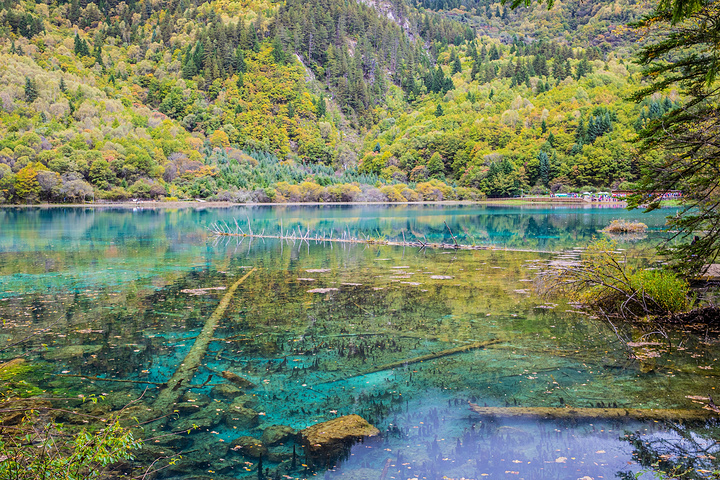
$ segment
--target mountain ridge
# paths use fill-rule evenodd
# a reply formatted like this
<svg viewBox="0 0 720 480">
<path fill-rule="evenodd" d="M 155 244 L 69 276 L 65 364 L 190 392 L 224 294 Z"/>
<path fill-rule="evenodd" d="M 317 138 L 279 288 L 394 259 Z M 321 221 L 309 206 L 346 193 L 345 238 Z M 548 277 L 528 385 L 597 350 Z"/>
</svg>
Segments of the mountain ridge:
<svg viewBox="0 0 720 480">
<path fill-rule="evenodd" d="M 387 197 L 397 201 L 511 195 L 524 191 L 608 186 L 633 180 L 632 159 L 623 154 L 614 167 L 588 158 L 631 151 L 631 138 L 643 111 L 648 119 L 650 104 L 638 107 L 623 100 L 622 92 L 639 79 L 626 62 L 631 43 L 616 48 L 609 42 L 586 48 L 539 38 L 524 42 L 527 18 L 497 3 L 469 2 L 448 12 L 400 2 L 289 1 L 285 2 L 218 0 L 200 5 L 187 0 L 168 2 L 75 2 L 0 2 L 0 24 L 3 31 L 1 81 L 0 202 L 76 201 L 82 198 L 183 197 L 257 200 L 281 198 L 337 200 L 326 188 L 343 183 L 358 199 Z M 643 8 L 619 1 L 597 4 L 583 16 L 596 32 L 608 28 L 613 15 L 637 16 Z M 581 125 L 603 105 L 615 114 L 613 126 L 588 141 Z M 531 13 L 550 25 L 538 23 L 537 36 L 566 30 L 550 20 L 554 13 L 535 6 Z M 482 20 L 507 27 L 499 38 L 476 35 L 471 24 Z M 552 8 L 560 13 L 579 3 L 571 0 Z M 285 184 L 299 189 L 304 182 L 309 193 L 290 192 Z M 325 164 L 331 169 L 319 174 L 313 164 Z M 267 177 L 247 172 L 258 167 Z M 584 174 L 579 170 L 594 169 L 604 173 Z M 255 165 L 273 160 L 277 167 Z M 434 130 L 434 141 L 422 140 Z M 465 11 L 464 21 L 452 19 Z M 254 178 L 255 185 L 237 178 Z M 540 135 L 528 131 L 542 126 Z M 417 189 L 432 181 L 435 186 Z"/>
</svg>

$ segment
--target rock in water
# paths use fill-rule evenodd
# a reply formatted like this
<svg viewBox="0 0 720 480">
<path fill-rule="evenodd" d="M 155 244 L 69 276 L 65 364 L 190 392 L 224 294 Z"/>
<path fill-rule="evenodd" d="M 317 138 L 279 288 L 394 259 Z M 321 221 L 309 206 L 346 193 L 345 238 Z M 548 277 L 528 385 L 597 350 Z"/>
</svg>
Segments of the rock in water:
<svg viewBox="0 0 720 480">
<path fill-rule="evenodd" d="M 264 430 L 262 437 L 262 444 L 270 446 L 283 442 L 287 440 L 295 435 L 295 430 L 291 427 L 283 425 L 271 425 Z"/>
<path fill-rule="evenodd" d="M 232 441 L 231 445 L 231 449 L 242 454 L 246 457 L 255 458 L 259 458 L 262 456 L 267 456 L 268 452 L 267 447 L 263 445 L 261 441 L 251 436 L 242 436 Z"/>
<path fill-rule="evenodd" d="M 242 390 L 234 385 L 228 384 L 224 384 L 213 387 L 211 391 L 213 398 L 218 398 L 233 399 L 243 394 Z"/>
<path fill-rule="evenodd" d="M 251 428 L 257 426 L 259 422 L 259 416 L 257 412 L 253 410 L 237 404 L 232 404 L 225 415 L 225 424 L 231 427 L 246 429 L 244 428 Z"/>
<path fill-rule="evenodd" d="M 234 384 L 238 387 L 242 389 L 251 389 L 256 387 L 256 385 L 248 380 L 234 373 L 226 371 L 221 372 L 222 377 L 226 379 Z"/>
<path fill-rule="evenodd" d="M 323 465 L 329 465 L 348 453 L 353 444 L 367 437 L 374 437 L 380 434 L 379 430 L 357 414 L 352 414 L 308 427 L 300 432 L 306 453 L 312 458 L 314 462 Z"/>
</svg>

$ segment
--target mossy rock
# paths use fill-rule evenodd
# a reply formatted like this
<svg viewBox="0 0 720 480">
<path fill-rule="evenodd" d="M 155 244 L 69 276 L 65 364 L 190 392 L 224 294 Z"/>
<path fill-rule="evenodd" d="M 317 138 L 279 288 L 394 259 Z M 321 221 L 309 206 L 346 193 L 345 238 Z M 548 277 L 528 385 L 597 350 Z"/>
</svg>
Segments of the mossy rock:
<svg viewBox="0 0 720 480">
<path fill-rule="evenodd" d="M 314 425 L 304 429 L 300 433 L 305 451 L 315 462 L 321 465 L 329 465 L 347 454 L 352 446 L 357 442 L 369 437 L 377 437 L 381 432 L 359 415 L 352 414 Z"/>
<path fill-rule="evenodd" d="M 252 409 L 256 409 L 259 404 L 259 400 L 257 396 L 253 395 L 240 395 L 242 396 L 235 397 L 231 403 L 230 408 L 242 407 Z"/>
<path fill-rule="evenodd" d="M 224 422 L 230 427 L 234 427 L 242 429 L 248 429 L 257 426 L 259 422 L 259 414 L 254 410 L 233 404 L 225 413 Z"/>
<path fill-rule="evenodd" d="M 135 424 L 148 422 L 162 417 L 165 414 L 160 411 L 143 404 L 134 404 L 123 409 L 120 415 L 123 424 L 131 425 Z"/>
<path fill-rule="evenodd" d="M 243 396 L 243 391 L 238 387 L 234 385 L 230 384 L 224 384 L 213 387 L 211 393 L 213 398 L 233 399 L 239 396 Z"/>
<path fill-rule="evenodd" d="M 296 431 L 291 427 L 283 425 L 269 425 L 264 431 L 261 439 L 263 444 L 270 446 L 279 444 L 295 437 Z"/>
<path fill-rule="evenodd" d="M 207 395 L 190 391 L 187 391 L 181 398 L 181 402 L 187 402 L 196 404 L 200 406 L 200 407 L 204 407 L 211 403 L 212 399 Z"/>
<path fill-rule="evenodd" d="M 229 407 L 221 402 L 213 402 L 195 413 L 187 417 L 183 417 L 173 423 L 173 427 L 177 429 L 191 432 L 197 432 L 206 431 L 216 426 L 224 420 Z"/>
<path fill-rule="evenodd" d="M 251 389 L 257 387 L 254 383 L 232 372 L 226 371 L 221 372 L 221 376 L 235 385 L 241 389 Z"/>
<path fill-rule="evenodd" d="M 209 396 L 194 392 L 186 392 L 181 398 L 180 402 L 173 406 L 173 410 L 175 410 L 182 415 L 190 414 L 191 415 L 199 411 L 210 404 L 212 400 Z"/>
<path fill-rule="evenodd" d="M 266 446 L 259 440 L 250 436 L 243 436 L 236 439 L 231 442 L 231 449 L 241 454 L 246 457 L 253 458 L 258 458 L 267 456 L 268 450 Z"/>
<path fill-rule="evenodd" d="M 206 471 L 210 469 L 214 471 L 227 470 L 231 470 L 241 463 L 235 455 L 228 454 L 229 446 L 227 443 L 221 441 L 217 435 L 208 432 L 204 432 L 191 436 L 193 444 L 187 447 L 188 452 L 183 454 L 180 458 L 169 467 L 170 471 L 183 474 L 183 478 L 198 478 L 195 474 L 199 471 Z"/>
</svg>

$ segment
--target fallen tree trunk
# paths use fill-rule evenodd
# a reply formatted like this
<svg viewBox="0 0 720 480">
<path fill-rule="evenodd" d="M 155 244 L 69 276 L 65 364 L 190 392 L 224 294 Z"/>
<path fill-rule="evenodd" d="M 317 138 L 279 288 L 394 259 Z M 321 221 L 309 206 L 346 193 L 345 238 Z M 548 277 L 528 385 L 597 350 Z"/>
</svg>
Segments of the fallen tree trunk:
<svg viewBox="0 0 720 480">
<path fill-rule="evenodd" d="M 432 353 L 421 356 L 403 360 L 375 367 L 366 373 L 373 373 L 422 362 L 431 360 L 464 352 L 471 350 L 483 348 L 495 344 L 504 342 L 506 340 L 496 339 L 492 340 L 472 343 L 437 352 Z"/>
<path fill-rule="evenodd" d="M 211 233 L 219 237 L 237 237 L 244 238 L 277 239 L 287 241 L 300 241 L 308 244 L 313 241 L 317 244 L 322 243 L 331 243 L 394 246 L 452 250 L 472 250 L 507 251 L 537 253 L 559 253 L 551 251 L 502 247 L 493 245 L 478 245 L 458 244 L 451 231 L 454 243 L 434 243 L 419 241 L 399 241 L 369 238 L 367 235 L 365 239 L 349 236 L 337 237 L 314 234 L 308 230 L 304 235 L 299 231 L 283 232 L 281 227 L 281 234 L 258 234 L 250 231 L 246 233 L 238 227 L 233 232 L 229 227 L 214 223 L 210 228 Z"/>
<path fill-rule="evenodd" d="M 337 382 L 360 376 L 366 375 L 418 363 L 432 360 L 443 357 L 465 352 L 470 350 L 483 348 L 492 345 L 504 342 L 506 340 L 498 339 L 472 343 L 453 348 L 416 357 L 374 367 L 361 373 L 319 383 L 321 384 Z"/>
<path fill-rule="evenodd" d="M 614 419 L 619 420 L 623 419 L 669 421 L 683 420 L 688 421 L 703 421 L 718 417 L 717 413 L 709 410 L 699 409 L 648 409 L 626 408 L 593 408 L 551 407 L 482 407 L 476 404 L 469 403 L 471 410 L 483 416 L 489 416 L 511 418 L 571 419 Z"/>
<path fill-rule="evenodd" d="M 220 319 L 224 314 L 236 290 L 257 268 L 253 268 L 229 288 L 216 309 L 206 322 L 201 332 L 197 337 L 191 349 L 170 380 L 166 383 L 166 387 L 162 389 L 154 403 L 154 408 L 164 411 L 179 399 L 184 393 L 185 389 L 190 387 L 190 383 L 207 351 L 208 346 L 213 339 L 214 332 Z M 180 388 L 184 383 L 184 388 Z"/>
<path fill-rule="evenodd" d="M 165 383 L 146 381 L 135 380 L 121 379 L 105 378 L 96 376 L 75 374 L 53 374 L 53 376 L 60 377 L 66 377 L 86 379 L 92 381 L 99 381 L 114 382 L 123 383 L 144 384 L 153 385 L 159 387 L 164 387 L 167 385 Z"/>
</svg>

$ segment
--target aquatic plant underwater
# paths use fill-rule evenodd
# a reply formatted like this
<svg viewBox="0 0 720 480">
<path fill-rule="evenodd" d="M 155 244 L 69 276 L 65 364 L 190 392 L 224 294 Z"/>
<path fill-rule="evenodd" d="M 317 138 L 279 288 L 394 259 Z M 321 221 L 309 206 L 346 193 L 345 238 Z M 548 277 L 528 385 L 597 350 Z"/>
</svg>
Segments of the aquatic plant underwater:
<svg viewBox="0 0 720 480">
<path fill-rule="evenodd" d="M 702 422 L 694 430 L 640 419 L 545 419 L 477 414 L 469 405 L 501 409 L 645 409 L 701 412 L 717 382 L 713 365 L 719 347 L 701 335 L 678 335 L 669 341 L 628 328 L 621 332 L 635 343 L 621 343 L 613 328 L 570 305 L 545 303 L 529 293 L 535 272 L 552 257 L 548 254 L 494 250 L 449 251 L 374 245 L 328 245 L 267 239 L 214 242 L 202 228 L 221 219 L 229 221 L 237 211 L 200 219 L 197 213 L 142 212 L 138 222 L 123 215 L 90 218 L 81 233 L 67 231 L 44 246 L 3 242 L 1 316 L 4 321 L 3 344 L 33 334 L 32 339 L 3 354 L 8 357 L 23 356 L 36 367 L 26 380 L 51 393 L 55 407 L 101 417 L 143 397 L 126 410 L 121 424 L 143 429 L 144 445 L 134 456 L 146 466 L 163 457 L 157 478 L 279 478 L 480 478 L 512 475 L 521 478 L 610 478 L 619 471 L 644 476 L 662 454 L 666 463 L 679 457 L 698 479 L 716 468 L 715 458 L 714 432 Z M 357 414 L 380 431 L 351 447 L 313 452 L 297 433 L 312 426 Z M 706 453 L 681 454 L 689 441 L 699 442 Z M 68 274 L 70 259 L 86 269 L 81 275 Z M 653 452 L 638 450 L 637 441 L 659 443 Z M 200 356 L 191 355 L 198 341 L 205 342 Z M 39 278 L 49 280 L 40 288 L 27 286 Z M 385 227 L 377 230 L 388 238 L 398 238 Z M 69 414 L 58 416 L 57 421 L 77 421 Z M 189 370 L 188 358 L 197 358 L 194 372 Z M 442 233 L 444 219 L 433 221 Z M 463 227 L 448 221 L 455 233 Z"/>
</svg>

